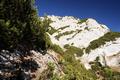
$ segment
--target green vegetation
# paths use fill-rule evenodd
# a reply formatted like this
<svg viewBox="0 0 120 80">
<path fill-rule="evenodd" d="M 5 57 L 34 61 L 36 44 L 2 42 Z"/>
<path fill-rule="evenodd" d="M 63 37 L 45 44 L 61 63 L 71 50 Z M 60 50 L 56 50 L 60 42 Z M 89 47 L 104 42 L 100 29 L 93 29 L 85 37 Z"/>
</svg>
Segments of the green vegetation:
<svg viewBox="0 0 120 80">
<path fill-rule="evenodd" d="M 78 33 L 79 33 L 83 30 L 78 30 L 80 29 L 76 30 L 77 32 Z"/>
<path fill-rule="evenodd" d="M 107 66 L 102 66 L 100 62 L 99 61 L 99 57 L 97 57 L 95 61 L 90 63 L 92 66 L 91 65 L 92 69 L 92 70 L 97 76 L 100 80 L 102 79 L 103 80 L 120 80 L 120 73 L 116 72 L 115 72 L 110 68 Z"/>
<path fill-rule="evenodd" d="M 101 25 L 101 26 L 104 30 L 105 27 Z"/>
<path fill-rule="evenodd" d="M 96 62 L 93 62 L 92 65 L 92 69 L 94 70 L 86 70 L 84 66 L 79 62 L 81 61 L 76 60 L 74 54 L 77 54 L 77 56 L 82 56 L 83 54 L 83 50 L 73 46 L 65 45 L 66 51 L 64 52 L 62 48 L 58 45 L 52 43 L 47 33 L 52 34 L 58 30 L 55 29 L 51 27 L 51 30 L 48 30 L 49 25 L 51 21 L 46 17 L 45 18 L 43 21 L 40 20 L 37 14 L 37 12 L 34 6 L 34 0 L 1 0 L 0 3 L 0 46 L 0 50 L 4 49 L 13 50 L 17 49 L 18 50 L 28 52 L 26 51 L 35 50 L 43 50 L 52 49 L 56 52 L 61 54 L 63 60 L 61 60 L 60 64 L 65 74 L 62 78 L 58 78 L 58 77 L 54 72 L 55 67 L 53 63 L 48 63 L 48 69 L 47 69 L 41 74 L 39 79 L 42 80 L 48 80 L 46 79 L 55 80 L 95 80 L 97 79 L 96 72 L 99 72 L 102 77 L 106 80 L 119 80 L 120 78 L 119 73 L 113 72 L 110 68 L 106 67 L 102 67 L 100 63 L 99 63 L 97 58 Z M 112 41 L 116 40 L 115 39 L 115 38 L 120 37 L 120 33 L 113 32 L 109 32 L 102 37 L 90 43 L 90 44 L 86 50 L 87 53 L 91 51 L 90 50 L 97 48 L 100 46 L 105 44 L 105 42 Z M 56 38 L 58 39 L 62 36 L 71 34 L 75 32 L 76 31 L 69 31 L 57 35 Z M 79 20 L 81 21 L 77 23 L 80 24 L 86 21 L 88 19 L 83 19 L 85 20 Z M 64 26 L 66 27 L 58 28 L 62 30 L 68 27 L 69 26 Z M 81 32 L 79 29 L 78 33 Z M 27 66 L 28 69 L 31 67 Z"/>
<path fill-rule="evenodd" d="M 9 50 L 18 49 L 22 51 L 27 51 L 31 49 L 35 49 L 39 50 L 39 48 L 43 50 L 45 50 L 46 49 L 44 45 L 46 44 L 44 38 L 45 40 L 45 33 L 47 29 L 47 25 L 49 25 L 43 21 L 44 22 L 40 21 L 40 20 L 37 14 L 37 12 L 34 6 L 33 7 L 34 3 L 34 0 L 1 0 L 0 3 L 0 31 L 1 29 L 0 36 L 0 49 L 7 49 Z"/>
<path fill-rule="evenodd" d="M 48 33 L 52 35 L 54 33 L 58 31 L 59 30 L 57 30 L 52 27 L 51 26 L 49 31 L 48 29 Z"/>
<path fill-rule="evenodd" d="M 102 80 L 100 79 L 105 80 L 119 80 L 120 78 L 120 73 L 112 71 L 112 69 L 106 66 L 102 66 L 99 61 L 99 57 L 97 57 L 95 61 L 90 63 L 92 68 L 91 70 L 86 70 L 84 66 L 77 60 L 76 60 L 74 55 L 75 53 L 79 53 L 80 54 L 81 51 L 81 53 L 83 52 L 79 49 L 73 46 L 69 46 L 69 44 L 67 44 L 63 47 L 67 49 L 62 56 L 64 57 L 62 59 L 64 60 L 61 60 L 60 64 L 63 68 L 63 70 L 65 74 L 62 78 L 56 79 L 59 80 L 95 80 L 99 79 Z M 81 56 L 82 56 L 82 54 L 80 55 Z"/>
<path fill-rule="evenodd" d="M 96 76 L 94 75 L 95 74 L 90 71 L 85 69 L 85 67 L 77 60 L 75 58 L 74 54 L 77 53 L 82 54 L 78 51 L 80 50 L 72 46 L 66 45 L 65 46 L 66 50 L 67 49 L 63 55 L 63 59 L 64 59 L 61 64 L 63 66 L 63 70 L 65 74 L 62 78 L 61 80 L 96 80 Z"/>
<path fill-rule="evenodd" d="M 84 27 L 86 28 L 84 29 L 89 31 L 88 27 Z"/>
<path fill-rule="evenodd" d="M 45 78 L 52 80 L 95 80 L 99 79 L 102 80 L 100 79 L 105 80 L 119 80 L 120 78 L 120 73 L 112 71 L 112 69 L 110 69 L 110 68 L 106 66 L 102 66 L 99 61 L 99 57 L 98 56 L 94 62 L 90 62 L 91 66 L 92 69 L 90 70 L 86 70 L 84 66 L 81 64 L 79 60 L 76 60 L 74 54 L 80 53 L 81 50 L 73 46 L 69 46 L 69 44 L 67 44 L 63 47 L 67 49 L 64 53 L 65 54 L 60 55 L 62 56 L 62 58 L 60 62 L 58 62 L 62 69 L 65 75 L 61 76 L 61 77 L 54 73 L 53 70 L 54 72 L 54 67 L 52 63 L 50 63 L 48 64 L 49 68 L 49 70 L 45 71 L 45 75 L 43 72 L 42 76 L 43 75 L 47 76 L 46 75 L 48 76 Z M 82 56 L 81 54 L 80 56 Z M 42 80 L 41 78 L 40 80 Z"/>
<path fill-rule="evenodd" d="M 60 37 L 63 36 L 71 34 L 75 32 L 76 31 L 66 31 L 68 32 L 61 33 L 55 36 L 57 40 L 58 38 L 58 41 Z"/>
<path fill-rule="evenodd" d="M 60 31 L 58 30 L 62 30 L 70 26 L 65 26 L 58 29 L 54 29 L 53 27 L 49 26 L 50 30 L 49 28 L 48 33 L 52 35 L 53 33 L 58 32 Z"/>
<path fill-rule="evenodd" d="M 80 29 L 76 30 L 76 34 L 75 34 L 71 37 L 74 38 L 77 34 L 81 32 L 83 30 L 78 30 Z"/>
<path fill-rule="evenodd" d="M 64 47 L 65 48 L 67 49 L 71 46 L 69 44 L 65 44 Z"/>
<path fill-rule="evenodd" d="M 78 24 L 82 24 L 82 23 L 87 21 L 87 19 L 80 19 L 82 20 L 78 21 Z"/>
<path fill-rule="evenodd" d="M 75 34 L 70 38 L 67 38 L 67 40 L 69 40 L 73 38 L 79 33 L 83 30 L 81 30 L 77 29 Z"/>
<path fill-rule="evenodd" d="M 73 54 L 78 54 L 76 55 L 81 56 L 83 55 L 83 51 L 80 49 L 73 46 L 71 46 L 68 44 L 67 44 L 63 47 L 67 49 L 66 50 L 64 53 L 63 50 L 58 48 L 61 48 L 57 45 L 56 45 L 53 47 L 51 48 L 55 51 L 59 53 L 63 52 L 61 53 L 63 53 L 62 56 L 61 54 L 62 58 L 60 62 L 58 62 L 61 67 L 62 67 L 63 71 L 66 74 L 61 77 L 57 77 L 59 76 L 53 72 L 46 72 L 51 74 L 49 75 L 51 75 L 50 80 L 95 80 L 99 79 L 110 80 L 119 80 L 120 78 L 120 73 L 116 72 L 114 72 L 108 67 L 104 67 L 97 61 L 99 61 L 99 57 L 97 58 L 96 58 L 95 62 L 91 62 L 90 64 L 92 65 L 92 70 L 86 70 L 84 66 L 80 63 L 80 61 L 75 59 L 75 55 Z M 56 49 L 57 47 L 58 49 Z"/>
<path fill-rule="evenodd" d="M 58 75 L 54 73 L 55 67 L 54 63 L 50 62 L 48 64 L 48 68 L 43 72 L 42 73 L 39 78 L 39 80 L 59 80 L 59 79 Z"/>
<path fill-rule="evenodd" d="M 46 32 L 46 38 L 45 39 L 46 43 L 45 47 L 48 49 L 51 48 L 51 47 L 53 44 L 48 34 Z"/>
<path fill-rule="evenodd" d="M 107 33 L 103 36 L 96 40 L 92 41 L 88 47 L 86 49 L 86 53 L 89 53 L 90 51 L 95 49 L 101 46 L 102 44 L 103 46 L 106 42 L 113 41 L 117 38 L 120 37 L 120 33 L 116 32 L 109 32 Z"/>
<path fill-rule="evenodd" d="M 74 54 L 76 54 L 80 56 L 82 56 L 83 53 L 82 50 L 73 46 L 70 46 L 66 44 L 64 47 L 67 49 L 65 52 L 61 51 L 61 49 L 60 50 L 55 48 L 60 48 L 58 45 L 56 45 L 53 47 L 52 48 L 53 50 L 59 53 L 59 52 L 63 52 L 65 54 L 60 55 L 63 57 L 60 63 L 59 61 L 59 63 L 61 66 L 65 74 L 65 75 L 61 77 L 61 78 L 56 75 L 58 74 L 54 74 L 54 72 L 51 73 L 50 71 L 51 75 L 52 73 L 51 78 L 48 79 L 53 80 L 91 80 L 89 79 L 94 80 L 96 80 L 96 76 L 95 75 L 92 71 L 86 70 L 84 66 L 77 60 L 75 58 Z M 49 73 L 48 71 L 47 73 Z"/>
<path fill-rule="evenodd" d="M 71 43 L 71 45 L 74 45 L 74 43 Z"/>
<path fill-rule="evenodd" d="M 62 54 L 64 53 L 63 49 L 58 45 L 54 44 L 51 46 L 51 50 L 52 49 L 56 52 Z"/>
<path fill-rule="evenodd" d="M 68 27 L 70 26 L 65 26 L 58 29 L 59 30 L 63 30 Z"/>
<path fill-rule="evenodd" d="M 69 46 L 71 45 L 68 44 L 64 45 L 64 49 L 65 48 L 68 50 L 66 51 L 68 54 L 72 53 L 77 55 L 78 56 L 82 56 L 83 54 L 83 50 L 74 46 Z"/>
<path fill-rule="evenodd" d="M 49 35 L 46 34 L 46 41 L 45 39 L 46 43 L 46 47 L 47 49 L 51 49 L 58 53 L 63 54 L 64 52 L 62 48 L 58 45 L 57 44 L 53 44 L 49 36 Z"/>
</svg>

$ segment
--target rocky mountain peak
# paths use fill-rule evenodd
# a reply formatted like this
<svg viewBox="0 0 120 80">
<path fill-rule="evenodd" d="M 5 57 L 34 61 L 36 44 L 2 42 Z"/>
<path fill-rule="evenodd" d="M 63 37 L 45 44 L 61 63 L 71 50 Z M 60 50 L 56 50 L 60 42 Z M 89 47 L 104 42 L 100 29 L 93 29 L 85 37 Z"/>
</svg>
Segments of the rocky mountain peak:
<svg viewBox="0 0 120 80">
<path fill-rule="evenodd" d="M 66 45 L 78 47 L 77 48 L 83 49 L 83 51 L 84 55 L 80 57 L 81 61 L 85 66 L 88 70 L 90 67 L 89 62 L 93 61 L 98 57 L 100 57 L 100 60 L 101 64 L 105 65 L 105 62 L 108 66 L 117 67 L 118 67 L 119 59 L 118 57 L 112 57 L 111 60 L 109 60 L 110 56 L 113 56 L 119 53 L 120 51 L 120 44 L 119 42 L 120 34 L 118 33 L 111 32 L 109 28 L 105 25 L 99 23 L 94 19 L 90 18 L 86 19 L 83 19 L 75 18 L 71 16 L 67 16 L 63 17 L 51 15 L 53 16 L 48 16 L 48 17 L 52 22 L 50 24 L 51 30 L 49 30 L 54 32 L 51 35 L 48 31 L 48 33 L 53 44 L 57 44 L 58 45 L 62 48 L 63 48 L 63 50 Z M 113 64 L 114 62 L 114 66 Z"/>
<path fill-rule="evenodd" d="M 51 15 L 53 16 L 48 16 L 52 22 L 51 24 L 50 22 L 50 27 L 51 27 L 56 30 L 51 36 L 50 34 L 51 40 L 52 38 L 53 43 L 58 44 L 62 47 L 66 44 L 72 44 L 77 47 L 81 47 L 83 48 L 88 46 L 90 42 L 102 36 L 106 33 L 110 31 L 108 27 L 107 29 L 107 26 L 100 24 L 95 20 L 91 18 L 85 19 L 80 19 L 69 16 L 62 17 L 58 16 L 55 16 Z"/>
</svg>

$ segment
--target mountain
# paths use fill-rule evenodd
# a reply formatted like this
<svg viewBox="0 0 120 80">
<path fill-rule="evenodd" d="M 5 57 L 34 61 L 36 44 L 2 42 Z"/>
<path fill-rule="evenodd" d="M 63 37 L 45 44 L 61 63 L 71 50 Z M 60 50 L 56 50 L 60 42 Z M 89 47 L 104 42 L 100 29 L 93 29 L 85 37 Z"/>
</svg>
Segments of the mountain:
<svg viewBox="0 0 120 80">
<path fill-rule="evenodd" d="M 120 66 L 120 33 L 115 32 L 111 32 L 109 28 L 106 26 L 102 24 L 100 24 L 95 20 L 91 18 L 85 19 L 81 19 L 75 18 L 71 16 L 59 17 L 61 16 L 56 16 L 52 15 L 54 16 L 48 16 L 52 22 L 51 24 L 50 22 L 50 29 L 51 31 L 54 30 L 53 33 L 49 33 L 50 38 L 53 44 L 57 44 L 58 45 L 62 48 L 64 49 L 64 46 L 67 45 L 74 46 L 83 50 L 84 53 L 83 56 L 80 57 L 81 62 L 84 64 L 87 69 L 91 69 L 90 68 L 89 62 L 94 61 L 98 56 L 100 57 L 100 61 L 102 65 L 107 65 L 113 68 L 116 68 L 120 70 L 119 66 Z"/>
<path fill-rule="evenodd" d="M 40 25 L 48 25 L 43 30 L 46 28 L 46 32 L 43 34 L 47 37 L 42 37 L 46 44 L 44 46 L 47 50 L 45 51 L 40 49 L 40 50 L 33 49 L 28 51 L 28 52 L 23 53 L 25 52 L 15 49 L 12 53 L 8 50 L 2 50 L 0 53 L 0 61 L 1 59 L 0 68 L 0 79 L 9 80 L 18 80 L 20 77 L 20 80 L 120 80 L 120 33 L 118 32 L 113 32 L 106 26 L 97 22 L 97 21 L 91 18 L 85 19 L 81 19 L 70 16 L 60 17 L 61 16 L 56 16 L 52 15 L 52 16 L 47 15 L 49 16 L 39 18 L 41 23 Z M 41 42 L 41 47 L 43 47 L 43 45 Z"/>
<path fill-rule="evenodd" d="M 71 49 L 70 51 L 72 54 L 72 50 L 78 50 L 78 52 L 73 52 L 76 59 L 81 61 L 79 63 L 84 65 L 86 69 L 94 69 L 93 64 L 90 64 L 98 61 L 99 63 L 99 64 L 105 68 L 106 67 L 108 67 L 114 71 L 120 72 L 120 33 L 118 32 L 112 32 L 106 25 L 98 23 L 97 21 L 91 18 L 85 19 L 81 19 L 70 16 L 60 17 L 61 16 L 57 16 L 51 15 L 53 16 L 47 16 L 51 21 L 51 22 L 49 26 L 48 34 L 51 40 L 53 46 L 54 45 L 55 45 L 52 49 L 57 52 L 60 53 L 61 51 L 62 50 L 67 52 L 67 50 Z M 113 77 L 109 79 L 114 79 Z M 104 69 L 103 72 L 106 72 Z M 55 48 L 59 47 L 58 48 L 58 49 Z M 119 79 L 120 79 L 120 78 L 116 78 Z M 65 52 L 64 54 L 66 54 Z M 69 53 L 68 55 L 70 55 Z M 101 80 L 101 78 L 99 79 Z M 105 79 L 107 79 L 106 77 Z"/>
</svg>

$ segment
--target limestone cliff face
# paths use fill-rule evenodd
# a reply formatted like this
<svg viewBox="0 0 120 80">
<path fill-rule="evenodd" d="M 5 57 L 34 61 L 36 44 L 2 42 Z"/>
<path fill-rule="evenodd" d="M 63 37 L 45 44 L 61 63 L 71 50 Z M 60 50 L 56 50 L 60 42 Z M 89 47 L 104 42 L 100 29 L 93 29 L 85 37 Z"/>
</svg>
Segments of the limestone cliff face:
<svg viewBox="0 0 120 80">
<path fill-rule="evenodd" d="M 48 18 L 49 18 L 53 21 L 50 25 L 50 26 L 58 31 L 55 32 L 51 35 L 50 36 L 53 43 L 58 44 L 62 47 L 66 44 L 74 44 L 72 45 L 78 47 L 82 48 L 86 48 L 90 43 L 91 42 L 96 39 L 97 39 L 102 36 L 106 33 L 110 31 L 109 28 L 108 28 L 104 25 L 100 24 L 95 20 L 91 18 L 85 19 L 83 20 L 77 19 L 73 17 L 66 16 L 64 17 L 52 16 L 48 16 Z"/>
<path fill-rule="evenodd" d="M 113 41 L 112 39 L 104 42 L 104 40 L 100 40 L 105 43 L 101 45 L 100 46 L 95 48 L 88 52 L 85 51 L 93 41 L 98 40 L 100 39 L 98 38 L 104 37 L 107 33 L 111 33 L 110 29 L 106 26 L 97 22 L 97 21 L 91 18 L 85 19 L 81 19 L 75 18 L 71 16 L 67 16 L 63 17 L 57 16 L 52 15 L 47 17 L 52 21 L 50 24 L 50 30 L 54 30 L 52 34 L 49 33 L 50 38 L 53 43 L 58 45 L 64 49 L 64 47 L 66 44 L 70 44 L 68 45 L 73 46 L 83 49 L 84 53 L 84 55 L 79 58 L 83 64 L 84 64 L 87 69 L 89 69 L 91 68 L 89 64 L 89 62 L 94 61 L 98 56 L 100 57 L 100 61 L 102 65 L 107 65 L 114 68 L 116 67 L 117 69 L 120 65 L 120 47 L 120 33 Z M 98 43 L 101 43 L 99 40 Z"/>
</svg>

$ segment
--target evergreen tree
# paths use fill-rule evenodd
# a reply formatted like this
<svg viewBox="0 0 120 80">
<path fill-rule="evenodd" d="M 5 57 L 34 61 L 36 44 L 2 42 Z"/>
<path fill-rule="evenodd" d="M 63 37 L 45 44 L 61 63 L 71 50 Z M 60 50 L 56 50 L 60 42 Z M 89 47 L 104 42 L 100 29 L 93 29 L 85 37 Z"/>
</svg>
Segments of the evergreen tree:
<svg viewBox="0 0 120 80">
<path fill-rule="evenodd" d="M 34 0 L 1 0 L 0 3 L 0 49 L 11 49 L 9 50 L 18 49 L 23 50 L 27 51 L 25 50 L 35 49 L 39 49 L 39 48 L 43 50 L 46 49 L 45 44 L 45 35 L 46 29 L 45 29 L 46 27 L 41 26 L 42 23 L 38 17 L 37 12 L 34 6 Z"/>
</svg>

